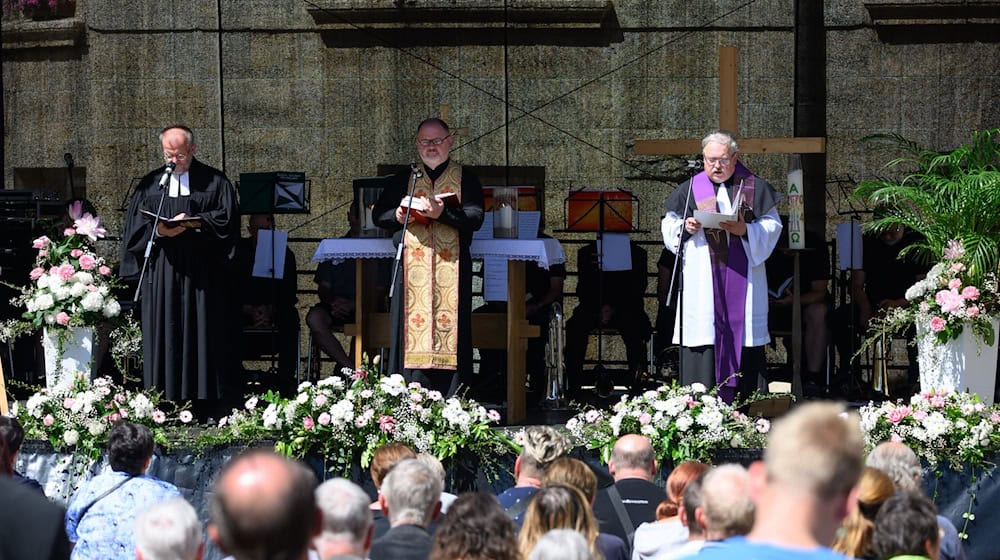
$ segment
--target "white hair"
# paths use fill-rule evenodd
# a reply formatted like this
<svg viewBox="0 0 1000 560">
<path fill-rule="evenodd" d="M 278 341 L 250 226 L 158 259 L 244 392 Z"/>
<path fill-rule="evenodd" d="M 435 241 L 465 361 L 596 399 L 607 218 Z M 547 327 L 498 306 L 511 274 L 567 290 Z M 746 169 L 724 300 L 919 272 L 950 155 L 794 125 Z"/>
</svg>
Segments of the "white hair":
<svg viewBox="0 0 1000 560">
<path fill-rule="evenodd" d="M 317 506 L 321 511 L 323 518 L 321 534 L 316 538 L 317 543 L 334 541 L 349 542 L 355 549 L 362 546 L 373 522 L 370 506 L 370 497 L 357 484 L 342 478 L 336 478 L 323 482 L 315 491 Z"/>
<path fill-rule="evenodd" d="M 721 538 L 745 534 L 752 528 L 755 518 L 755 506 L 749 491 L 749 475 L 747 469 L 737 464 L 724 464 L 707 471 L 702 482 L 702 507 L 705 515 L 706 533 Z"/>
<path fill-rule="evenodd" d="M 554 529 L 545 533 L 538 539 L 527 560 L 593 560 L 587 541 L 581 533 L 571 529 Z"/>
<path fill-rule="evenodd" d="M 727 146 L 730 154 L 734 154 L 738 152 L 738 145 L 734 134 L 723 130 L 717 130 L 710 133 L 703 138 L 701 144 L 703 150 L 709 143 L 717 143 Z"/>
<path fill-rule="evenodd" d="M 922 476 L 922 468 L 919 459 L 913 450 L 905 444 L 897 442 L 883 442 L 874 448 L 866 460 L 866 465 L 879 470 L 883 472 L 891 478 L 894 484 L 898 489 L 920 493 L 921 491 L 919 481 Z"/>
<path fill-rule="evenodd" d="M 438 502 L 443 489 L 443 483 L 440 477 L 428 466 L 416 459 L 407 459 L 394 466 L 384 480 L 381 490 L 386 502 L 390 524 L 395 525 L 402 523 L 415 523 L 426 527 L 430 522 L 434 507 Z"/>
<path fill-rule="evenodd" d="M 182 498 L 175 498 L 158 503 L 147 509 L 138 516 L 135 527 L 135 540 L 136 548 L 144 560 L 193 560 L 198 557 L 199 549 L 203 542 L 201 526 L 196 513 L 192 506 Z"/>
</svg>

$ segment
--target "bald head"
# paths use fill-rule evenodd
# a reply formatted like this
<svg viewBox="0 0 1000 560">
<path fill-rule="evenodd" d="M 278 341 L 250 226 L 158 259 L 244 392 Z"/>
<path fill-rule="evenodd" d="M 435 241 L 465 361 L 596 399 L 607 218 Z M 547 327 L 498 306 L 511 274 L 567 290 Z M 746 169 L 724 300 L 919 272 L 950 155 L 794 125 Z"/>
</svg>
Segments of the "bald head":
<svg viewBox="0 0 1000 560">
<path fill-rule="evenodd" d="M 647 437 L 635 434 L 628 434 L 618 439 L 613 447 L 609 464 L 609 470 L 616 480 L 628 478 L 641 478 L 652 481 L 657 469 L 653 448 L 651 442 Z"/>
<path fill-rule="evenodd" d="M 216 483 L 211 508 L 212 523 L 208 534 L 223 550 L 237 558 L 267 558 L 292 560 L 304 557 L 311 538 L 319 531 L 319 517 L 314 494 L 316 483 L 315 476 L 300 464 L 266 451 L 252 451 L 233 460 L 225 467 Z"/>
</svg>

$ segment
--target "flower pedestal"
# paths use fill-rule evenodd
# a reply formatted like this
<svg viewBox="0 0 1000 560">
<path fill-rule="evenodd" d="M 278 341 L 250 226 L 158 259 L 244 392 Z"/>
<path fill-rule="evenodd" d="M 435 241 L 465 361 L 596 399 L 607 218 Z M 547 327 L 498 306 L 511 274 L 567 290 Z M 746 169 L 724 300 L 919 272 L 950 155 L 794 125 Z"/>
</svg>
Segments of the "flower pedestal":
<svg viewBox="0 0 1000 560">
<path fill-rule="evenodd" d="M 966 326 L 957 338 L 944 344 L 939 344 L 927 326 L 917 323 L 917 342 L 921 392 L 940 389 L 959 392 L 968 390 L 979 395 L 982 402 L 988 405 L 993 405 L 998 350 L 997 339 L 991 347 L 979 342 L 970 327 Z M 994 332 L 999 334 L 998 327 L 1000 319 L 994 318 L 992 321 Z"/>
<path fill-rule="evenodd" d="M 77 373 L 84 373 L 90 380 L 94 345 L 94 332 L 92 328 L 79 327 L 67 329 L 43 329 L 42 340 L 45 360 L 46 386 L 50 390 L 58 385 L 71 383 Z"/>
</svg>

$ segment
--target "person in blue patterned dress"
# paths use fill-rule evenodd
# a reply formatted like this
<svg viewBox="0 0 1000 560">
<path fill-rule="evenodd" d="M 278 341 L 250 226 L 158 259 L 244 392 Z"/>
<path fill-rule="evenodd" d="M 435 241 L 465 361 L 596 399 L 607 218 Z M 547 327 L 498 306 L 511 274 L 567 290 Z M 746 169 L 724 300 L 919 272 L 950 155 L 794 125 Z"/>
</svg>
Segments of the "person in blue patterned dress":
<svg viewBox="0 0 1000 560">
<path fill-rule="evenodd" d="M 68 538 L 74 545 L 71 558 L 75 560 L 99 559 L 104 560 L 131 560 L 135 558 L 134 530 L 137 516 L 152 505 L 170 499 L 180 497 L 180 493 L 174 485 L 145 474 L 153 454 L 153 439 L 147 427 L 122 421 L 115 425 L 109 435 L 107 450 L 111 471 L 103 473 L 84 483 L 71 500 L 66 515 L 65 527 Z"/>
</svg>

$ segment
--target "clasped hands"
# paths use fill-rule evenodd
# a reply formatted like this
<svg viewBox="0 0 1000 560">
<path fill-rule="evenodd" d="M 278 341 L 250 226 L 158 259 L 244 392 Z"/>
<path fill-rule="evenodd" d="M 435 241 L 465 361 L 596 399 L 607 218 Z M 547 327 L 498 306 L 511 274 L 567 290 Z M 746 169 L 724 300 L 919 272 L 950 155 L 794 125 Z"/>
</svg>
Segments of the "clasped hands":
<svg viewBox="0 0 1000 560">
<path fill-rule="evenodd" d="M 413 200 L 420 201 L 423 208 L 418 208 L 415 206 L 410 206 L 410 211 L 409 222 L 406 221 L 407 213 L 407 208 L 404 206 L 398 206 L 395 212 L 395 220 L 401 224 L 412 223 L 415 219 L 414 214 L 429 219 L 437 220 L 442 213 L 444 208 L 444 204 L 437 195 L 430 197 L 414 197 Z"/>
<path fill-rule="evenodd" d="M 738 236 L 745 236 L 747 228 L 742 212 L 737 212 L 737 220 L 733 221 L 724 221 L 720 222 L 721 229 L 731 234 Z M 688 217 L 685 221 L 684 226 L 686 231 L 690 234 L 696 233 L 703 225 L 693 217 Z"/>
</svg>

